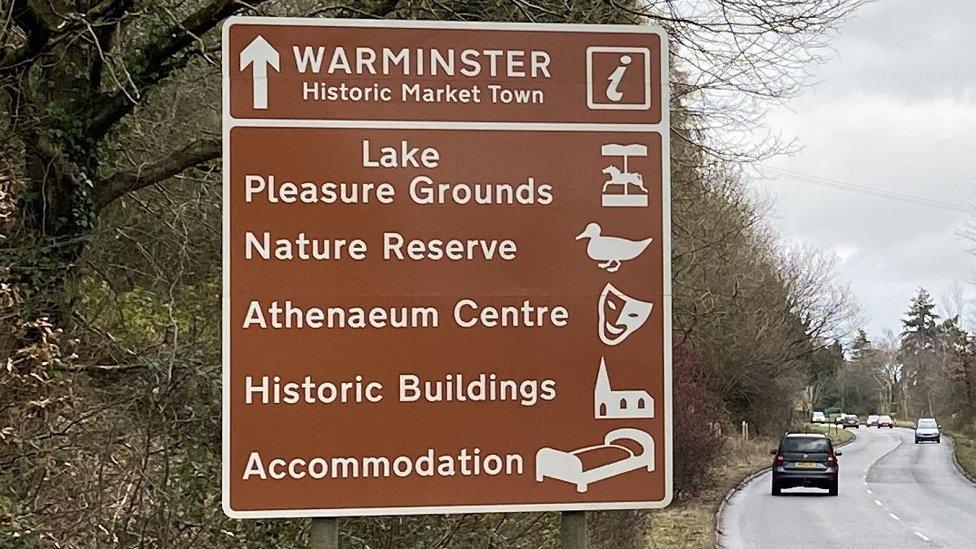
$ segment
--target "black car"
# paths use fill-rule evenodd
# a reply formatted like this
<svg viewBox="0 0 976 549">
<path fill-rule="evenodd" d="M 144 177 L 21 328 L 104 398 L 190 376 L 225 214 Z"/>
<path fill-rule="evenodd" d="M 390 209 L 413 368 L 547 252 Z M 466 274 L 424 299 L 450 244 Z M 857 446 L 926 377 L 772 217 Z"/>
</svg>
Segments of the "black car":
<svg viewBox="0 0 976 549">
<path fill-rule="evenodd" d="M 832 443 L 825 435 L 805 433 L 801 434 L 788 434 L 781 439 L 779 447 L 770 452 L 775 456 L 772 468 L 772 495 L 779 496 L 782 489 L 797 487 L 811 487 L 827 489 L 830 496 L 836 496 L 838 492 L 838 483 L 839 467 L 837 459 L 842 453 L 834 450 Z"/>
</svg>

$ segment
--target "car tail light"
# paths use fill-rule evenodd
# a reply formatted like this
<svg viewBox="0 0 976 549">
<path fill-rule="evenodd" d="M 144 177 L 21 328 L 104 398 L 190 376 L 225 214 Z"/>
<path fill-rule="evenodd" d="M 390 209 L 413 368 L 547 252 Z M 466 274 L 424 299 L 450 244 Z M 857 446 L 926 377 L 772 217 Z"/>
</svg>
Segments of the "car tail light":
<svg viewBox="0 0 976 549">
<path fill-rule="evenodd" d="M 827 463 L 830 464 L 835 464 L 836 462 L 836 458 L 834 454 L 829 454 L 827 457 Z"/>
<path fill-rule="evenodd" d="M 775 457 L 775 461 L 778 462 L 782 462 L 784 461 L 784 457 L 781 453 L 777 453 Z"/>
</svg>

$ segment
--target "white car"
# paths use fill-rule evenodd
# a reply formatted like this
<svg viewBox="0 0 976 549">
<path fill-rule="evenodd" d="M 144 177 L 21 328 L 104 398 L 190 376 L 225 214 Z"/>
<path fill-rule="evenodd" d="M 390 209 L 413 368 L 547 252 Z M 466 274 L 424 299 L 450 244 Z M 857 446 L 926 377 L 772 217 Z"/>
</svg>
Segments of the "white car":
<svg viewBox="0 0 976 549">
<path fill-rule="evenodd" d="M 816 411 L 812 413 L 811 422 L 816 423 L 826 423 L 827 419 L 824 413 Z"/>
<path fill-rule="evenodd" d="M 878 415 L 869 415 L 866 420 L 865 424 L 867 427 L 876 426 L 878 421 L 879 417 Z"/>
<path fill-rule="evenodd" d="M 938 443 L 941 441 L 941 435 L 939 426 L 937 422 L 934 418 L 920 418 L 917 422 L 914 438 L 915 438 L 915 444 L 919 444 L 921 442 L 932 441 Z"/>
<path fill-rule="evenodd" d="M 892 418 L 888 415 L 880 415 L 875 426 L 878 428 L 886 427 L 890 429 L 893 428 L 893 422 Z"/>
</svg>

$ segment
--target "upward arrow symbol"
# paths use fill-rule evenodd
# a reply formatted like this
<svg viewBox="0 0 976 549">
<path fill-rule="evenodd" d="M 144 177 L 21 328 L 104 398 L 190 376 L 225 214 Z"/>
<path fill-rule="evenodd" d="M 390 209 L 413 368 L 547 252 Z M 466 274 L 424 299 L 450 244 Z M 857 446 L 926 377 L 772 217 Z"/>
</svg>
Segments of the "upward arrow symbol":
<svg viewBox="0 0 976 549">
<path fill-rule="evenodd" d="M 272 45 L 259 34 L 240 54 L 240 71 L 244 71 L 248 66 L 252 64 L 253 94 L 253 109 L 268 109 L 268 102 L 267 68 L 269 64 L 275 71 L 280 71 L 279 64 L 279 55 Z"/>
</svg>

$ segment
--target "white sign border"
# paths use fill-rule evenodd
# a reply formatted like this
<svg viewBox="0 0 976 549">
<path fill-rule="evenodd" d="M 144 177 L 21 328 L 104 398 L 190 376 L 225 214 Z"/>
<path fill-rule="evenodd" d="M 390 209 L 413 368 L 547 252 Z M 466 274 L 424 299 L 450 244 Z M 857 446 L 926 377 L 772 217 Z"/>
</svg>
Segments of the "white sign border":
<svg viewBox="0 0 976 549">
<path fill-rule="evenodd" d="M 221 497 L 223 512 L 232 519 L 245 519 L 480 513 L 586 511 L 641 509 L 660 509 L 668 506 L 673 498 L 672 315 L 670 127 L 669 51 L 667 35 L 662 28 L 648 25 L 607 25 L 459 22 L 232 16 L 222 25 L 222 190 L 222 398 Z M 230 506 L 230 209 L 228 198 L 230 187 L 230 130 L 236 126 L 302 127 L 375 127 L 413 129 L 430 128 L 435 125 L 439 129 L 456 129 L 524 131 L 553 130 L 578 131 L 654 132 L 662 135 L 662 223 L 664 346 L 664 385 L 665 431 L 664 452 L 665 498 L 658 501 L 467 505 L 237 511 Z M 502 123 L 403 121 L 249 120 L 233 118 L 230 113 L 229 31 L 233 25 L 263 25 L 432 29 L 459 29 L 520 31 L 593 32 L 653 34 L 661 38 L 662 118 L 660 124 L 584 124 L 569 122 L 547 123 Z"/>
</svg>

